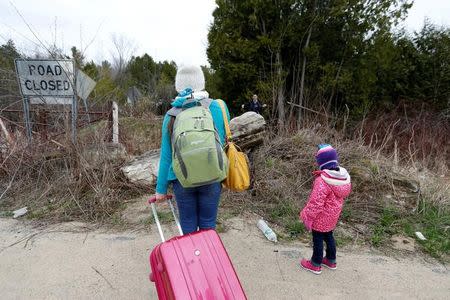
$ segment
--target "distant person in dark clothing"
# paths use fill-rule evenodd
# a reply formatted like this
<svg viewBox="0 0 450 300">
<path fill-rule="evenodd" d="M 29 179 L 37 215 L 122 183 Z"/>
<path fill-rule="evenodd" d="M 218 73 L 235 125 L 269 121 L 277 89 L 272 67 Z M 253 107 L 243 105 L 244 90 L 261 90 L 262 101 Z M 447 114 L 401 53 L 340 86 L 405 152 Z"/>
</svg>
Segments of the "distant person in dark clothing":
<svg viewBox="0 0 450 300">
<path fill-rule="evenodd" d="M 259 100 L 257 94 L 253 95 L 251 100 L 246 104 L 242 105 L 242 108 L 247 110 L 248 111 L 253 111 L 259 114 L 261 114 L 262 108 L 266 106 L 267 105 L 262 105 Z"/>
</svg>

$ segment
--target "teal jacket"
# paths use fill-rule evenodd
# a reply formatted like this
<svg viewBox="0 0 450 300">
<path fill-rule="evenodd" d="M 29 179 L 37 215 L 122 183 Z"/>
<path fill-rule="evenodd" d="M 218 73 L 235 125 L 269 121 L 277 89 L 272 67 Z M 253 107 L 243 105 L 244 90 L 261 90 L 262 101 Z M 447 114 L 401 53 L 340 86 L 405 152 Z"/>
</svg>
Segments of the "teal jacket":
<svg viewBox="0 0 450 300">
<path fill-rule="evenodd" d="M 169 131 L 168 126 L 171 117 L 166 112 L 166 114 L 163 120 L 162 129 L 162 135 L 160 156 L 159 169 L 157 180 L 156 192 L 160 194 L 167 194 L 168 186 L 170 182 L 176 179 L 172 166 L 172 157 L 171 134 Z M 218 132 L 222 146 L 224 145 L 226 137 L 223 116 L 220 106 L 214 99 L 209 107 L 213 118 L 214 124 Z M 183 103 L 190 95 L 183 97 L 178 97 L 170 104 L 174 107 L 182 107 Z M 194 98 L 200 100 L 208 97 L 207 92 L 201 92 L 197 93 L 193 93 Z M 227 107 L 225 105 L 228 121 L 230 120 L 230 115 Z"/>
</svg>

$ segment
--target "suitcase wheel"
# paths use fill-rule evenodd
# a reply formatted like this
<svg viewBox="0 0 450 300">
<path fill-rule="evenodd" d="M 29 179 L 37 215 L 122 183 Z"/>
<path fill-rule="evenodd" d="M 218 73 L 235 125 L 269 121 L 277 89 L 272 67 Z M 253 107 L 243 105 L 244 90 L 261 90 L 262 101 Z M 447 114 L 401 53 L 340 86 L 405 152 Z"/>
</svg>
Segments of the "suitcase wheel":
<svg viewBox="0 0 450 300">
<path fill-rule="evenodd" d="M 149 279 L 151 282 L 155 282 L 155 279 L 153 274 L 152 271 L 149 275 Z"/>
</svg>

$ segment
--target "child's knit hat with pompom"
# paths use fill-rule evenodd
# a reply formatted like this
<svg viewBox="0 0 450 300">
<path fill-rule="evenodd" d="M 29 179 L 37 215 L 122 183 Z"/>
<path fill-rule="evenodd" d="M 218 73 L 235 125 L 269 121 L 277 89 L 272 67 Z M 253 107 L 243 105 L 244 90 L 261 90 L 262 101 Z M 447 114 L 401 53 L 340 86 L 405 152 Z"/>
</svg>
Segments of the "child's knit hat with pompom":
<svg viewBox="0 0 450 300">
<path fill-rule="evenodd" d="M 317 146 L 319 149 L 316 155 L 316 161 L 318 165 L 320 170 L 327 169 L 333 169 L 338 168 L 339 164 L 337 151 L 330 145 L 328 144 L 321 144 Z"/>
</svg>

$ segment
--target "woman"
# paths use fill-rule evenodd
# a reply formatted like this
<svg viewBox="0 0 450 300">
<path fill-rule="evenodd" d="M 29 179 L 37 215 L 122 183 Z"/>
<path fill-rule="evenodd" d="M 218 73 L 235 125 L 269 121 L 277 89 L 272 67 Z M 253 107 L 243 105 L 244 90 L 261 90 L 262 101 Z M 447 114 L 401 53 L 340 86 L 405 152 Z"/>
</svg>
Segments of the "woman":
<svg viewBox="0 0 450 300">
<path fill-rule="evenodd" d="M 220 140 L 220 143 L 223 147 L 225 143 L 225 130 L 222 110 L 217 100 L 209 100 L 209 94 L 204 90 L 205 86 L 204 74 L 199 66 L 184 66 L 178 69 L 176 76 L 175 85 L 176 89 L 179 94 L 172 103 L 172 109 L 167 112 L 164 118 L 162 128 L 161 153 L 159 169 L 157 181 L 156 196 L 157 201 L 162 201 L 166 199 L 169 184 L 172 183 L 175 196 L 179 212 L 181 226 L 184 234 L 194 232 L 200 229 L 214 229 L 216 226 L 216 221 L 219 202 L 221 191 L 221 182 L 216 182 L 195 187 L 184 188 L 174 173 L 172 161 L 172 145 L 171 141 L 175 117 L 173 112 L 179 110 L 189 108 L 187 105 L 197 105 L 197 103 L 207 103 L 212 116 L 214 125 Z M 229 121 L 230 116 L 228 110 L 225 105 L 226 114 Z"/>
</svg>

